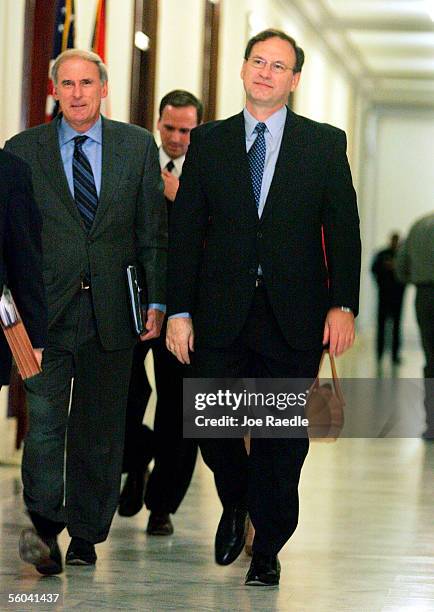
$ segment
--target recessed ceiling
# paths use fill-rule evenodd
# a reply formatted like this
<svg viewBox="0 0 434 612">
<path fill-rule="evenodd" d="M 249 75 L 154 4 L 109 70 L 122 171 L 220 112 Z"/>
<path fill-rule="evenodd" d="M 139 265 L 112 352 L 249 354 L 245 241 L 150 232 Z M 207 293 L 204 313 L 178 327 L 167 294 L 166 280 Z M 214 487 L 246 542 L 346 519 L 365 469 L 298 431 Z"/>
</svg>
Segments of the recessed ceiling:
<svg viewBox="0 0 434 612">
<path fill-rule="evenodd" d="M 342 57 L 342 48 L 346 49 L 347 64 L 355 77 L 360 78 L 370 89 L 370 97 L 375 101 L 383 103 L 417 104 L 434 106 L 434 23 L 430 16 L 430 8 L 434 15 L 434 0 L 293 0 L 299 10 L 307 16 L 317 30 Z M 352 69 L 358 65 L 358 74 Z"/>
<path fill-rule="evenodd" d="M 429 12 L 427 8 L 430 3 L 426 0 L 324 0 L 325 4 L 331 12 L 337 14 L 343 19 L 356 19 L 368 21 L 373 19 L 378 20 L 383 20 L 388 19 L 393 21 L 424 20 L 429 17 Z"/>
</svg>

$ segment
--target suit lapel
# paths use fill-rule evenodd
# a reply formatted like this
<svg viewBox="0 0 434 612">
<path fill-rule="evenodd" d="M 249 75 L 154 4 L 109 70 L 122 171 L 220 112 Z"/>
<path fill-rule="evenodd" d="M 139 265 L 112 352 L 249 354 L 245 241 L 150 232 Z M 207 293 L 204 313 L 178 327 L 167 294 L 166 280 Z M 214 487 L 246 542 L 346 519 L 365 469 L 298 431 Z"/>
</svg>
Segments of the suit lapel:
<svg viewBox="0 0 434 612">
<path fill-rule="evenodd" d="M 294 180 L 297 180 L 297 173 L 296 169 L 300 155 L 300 151 L 304 146 L 302 128 L 300 121 L 297 115 L 288 109 L 281 145 L 277 160 L 273 177 L 265 204 L 261 219 L 262 222 L 270 215 L 274 201 L 280 197 L 282 193 L 282 185 L 288 183 L 288 176 L 293 176 Z"/>
<path fill-rule="evenodd" d="M 90 231 L 91 235 L 99 226 L 113 198 L 114 194 L 120 183 L 121 177 L 125 167 L 124 161 L 122 158 L 122 151 L 125 150 L 122 145 L 124 138 L 120 130 L 116 129 L 115 124 L 102 116 L 102 161 L 101 186 L 99 202 L 94 222 Z"/>
<path fill-rule="evenodd" d="M 74 219 L 81 225 L 81 218 L 76 205 L 69 188 L 64 169 L 59 147 L 58 136 L 58 124 L 60 120 L 60 116 L 47 125 L 47 130 L 44 130 L 39 139 L 39 160 L 42 170 L 51 186 L 59 194 L 59 201 L 63 204 Z"/>
<path fill-rule="evenodd" d="M 248 159 L 246 149 L 246 140 L 244 114 L 242 112 L 227 120 L 223 126 L 222 139 L 223 150 L 227 160 L 229 162 L 228 169 L 237 185 L 237 191 L 240 195 L 240 202 L 243 206 L 243 210 L 251 221 L 258 222 L 258 214 L 254 196 Z"/>
</svg>

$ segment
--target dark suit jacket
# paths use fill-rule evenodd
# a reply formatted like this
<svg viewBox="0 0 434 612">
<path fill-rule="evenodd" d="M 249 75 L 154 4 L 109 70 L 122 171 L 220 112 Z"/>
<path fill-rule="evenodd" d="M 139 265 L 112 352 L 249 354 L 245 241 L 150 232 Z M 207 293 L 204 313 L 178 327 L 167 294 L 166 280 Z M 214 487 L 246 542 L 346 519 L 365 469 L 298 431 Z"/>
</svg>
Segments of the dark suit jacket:
<svg viewBox="0 0 434 612">
<path fill-rule="evenodd" d="M 5 283 L 10 288 L 33 345 L 37 349 L 46 345 L 47 325 L 47 311 L 42 276 L 41 229 L 42 225 L 41 217 L 33 198 L 30 171 L 27 165 L 23 161 L 0 149 L 0 296 Z M 11 356 L 2 331 L 0 329 L 0 385 L 8 384 L 11 364 Z"/>
<path fill-rule="evenodd" d="M 43 235 L 43 270 L 47 293 L 50 330 L 54 326 L 79 289 L 81 279 L 90 276 L 95 316 L 100 340 L 106 351 L 132 347 L 134 337 L 131 322 L 126 280 L 126 266 L 132 263 L 142 267 L 145 274 L 149 302 L 165 303 L 165 276 L 167 245 L 167 217 L 164 203 L 157 149 L 152 135 L 142 128 L 103 118 L 102 180 L 100 197 L 95 220 L 89 234 L 85 231 L 77 208 L 68 186 L 58 145 L 57 118 L 52 123 L 27 130 L 8 141 L 7 147 L 28 162 L 32 170 L 34 192 L 44 220 Z"/>
<path fill-rule="evenodd" d="M 355 196 L 346 154 L 346 138 L 344 132 L 327 124 L 320 124 L 288 111 L 280 152 L 261 220 L 258 216 L 252 189 L 245 143 L 244 117 L 242 113 L 224 121 L 201 126 L 193 131 L 171 220 L 168 285 L 168 315 L 187 311 L 192 314 L 197 342 L 217 347 L 228 346 L 239 333 L 247 317 L 254 291 L 258 265 L 262 267 L 266 287 L 274 314 L 289 344 L 298 350 L 321 346 L 324 321 L 328 309 L 333 306 L 348 306 L 357 314 L 358 306 L 360 258 L 359 222 Z M 321 231 L 323 226 L 327 256 L 327 269 L 322 246 Z"/>
</svg>

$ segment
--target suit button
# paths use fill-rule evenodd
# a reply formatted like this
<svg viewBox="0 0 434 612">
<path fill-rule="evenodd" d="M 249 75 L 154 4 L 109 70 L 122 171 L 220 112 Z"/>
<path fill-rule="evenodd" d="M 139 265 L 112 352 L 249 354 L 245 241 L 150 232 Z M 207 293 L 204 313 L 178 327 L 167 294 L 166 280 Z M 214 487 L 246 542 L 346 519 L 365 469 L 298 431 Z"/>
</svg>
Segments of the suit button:
<svg viewBox="0 0 434 612">
<path fill-rule="evenodd" d="M 249 275 L 255 275 L 257 274 L 257 270 L 254 268 L 250 268 L 249 271 Z"/>
<path fill-rule="evenodd" d="M 258 231 L 257 234 L 257 238 L 261 239 L 263 236 L 262 232 Z"/>
</svg>

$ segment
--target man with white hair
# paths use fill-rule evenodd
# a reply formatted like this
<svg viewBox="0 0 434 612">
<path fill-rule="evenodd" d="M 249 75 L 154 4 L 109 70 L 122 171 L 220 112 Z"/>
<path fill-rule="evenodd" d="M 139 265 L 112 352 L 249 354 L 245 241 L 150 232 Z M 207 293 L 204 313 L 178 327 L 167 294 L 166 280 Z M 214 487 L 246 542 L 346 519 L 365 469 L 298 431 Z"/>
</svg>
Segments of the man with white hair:
<svg viewBox="0 0 434 612">
<path fill-rule="evenodd" d="M 165 303 L 165 264 L 167 244 L 167 222 L 157 148 L 151 134 L 142 128 L 109 120 L 100 115 L 101 100 L 107 95 L 107 70 L 98 55 L 74 49 L 63 52 L 53 64 L 52 77 L 61 113 L 52 123 L 27 130 L 11 139 L 6 146 L 31 166 L 35 196 L 43 217 L 43 273 L 47 292 L 49 323 L 48 343 L 43 355 L 43 375 L 26 383 L 30 428 L 25 443 L 23 459 L 24 500 L 35 529 L 23 531 L 20 543 L 21 558 L 35 565 L 40 574 L 55 574 L 62 571 L 62 559 L 56 538 L 66 525 L 71 539 L 65 562 L 71 565 L 94 565 L 96 561 L 95 544 L 105 540 L 118 502 L 124 437 L 125 409 L 135 336 L 130 318 L 126 278 L 127 265 L 136 265 L 145 275 L 149 303 L 144 340 L 158 337 L 164 315 L 160 305 Z M 65 444 L 66 464 L 64 477 Z"/>
</svg>

